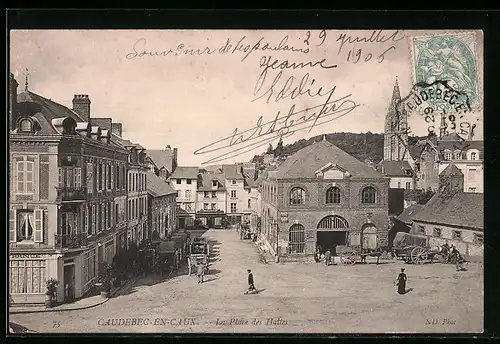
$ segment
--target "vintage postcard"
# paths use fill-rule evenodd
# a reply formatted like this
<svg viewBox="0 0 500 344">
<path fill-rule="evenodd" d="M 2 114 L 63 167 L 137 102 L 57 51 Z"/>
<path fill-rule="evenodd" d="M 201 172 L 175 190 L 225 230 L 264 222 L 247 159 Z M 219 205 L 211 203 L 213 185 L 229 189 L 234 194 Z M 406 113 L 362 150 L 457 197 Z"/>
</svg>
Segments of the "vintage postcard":
<svg viewBox="0 0 500 344">
<path fill-rule="evenodd" d="M 10 32 L 9 121 L 9 182 L 10 186 L 8 264 L 9 320 L 12 333 L 483 333 L 484 164 L 483 131 L 483 34 L 481 30 L 373 30 L 15 30 Z"/>
</svg>

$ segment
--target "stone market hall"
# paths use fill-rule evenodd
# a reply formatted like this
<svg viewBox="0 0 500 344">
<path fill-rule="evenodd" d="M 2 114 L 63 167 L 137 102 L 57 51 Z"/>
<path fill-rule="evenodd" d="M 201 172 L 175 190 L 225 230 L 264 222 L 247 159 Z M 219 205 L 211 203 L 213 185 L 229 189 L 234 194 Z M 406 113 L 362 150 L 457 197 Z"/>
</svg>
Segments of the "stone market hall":
<svg viewBox="0 0 500 344">
<path fill-rule="evenodd" d="M 313 255 L 319 245 L 323 251 L 330 249 L 335 256 L 337 246 L 341 245 L 356 246 L 368 249 L 387 245 L 388 231 L 388 198 L 389 180 L 373 168 L 363 163 L 326 140 L 325 136 L 321 141 L 316 142 L 300 150 L 291 156 L 276 169 L 268 172 L 262 183 L 262 233 L 266 238 L 273 253 L 278 252 L 281 261 L 294 260 Z"/>
</svg>

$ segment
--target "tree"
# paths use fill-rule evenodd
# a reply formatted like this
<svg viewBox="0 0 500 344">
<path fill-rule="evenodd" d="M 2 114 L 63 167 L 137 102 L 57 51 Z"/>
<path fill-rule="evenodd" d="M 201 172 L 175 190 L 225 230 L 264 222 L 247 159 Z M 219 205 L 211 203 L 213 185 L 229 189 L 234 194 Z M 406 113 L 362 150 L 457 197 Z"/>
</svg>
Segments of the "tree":
<svg viewBox="0 0 500 344">
<path fill-rule="evenodd" d="M 274 151 L 274 155 L 277 157 L 281 157 L 283 154 L 283 141 L 281 137 L 280 137 L 279 141 L 275 150 Z"/>
<path fill-rule="evenodd" d="M 272 154 L 273 152 L 273 147 L 271 143 L 269 145 L 266 153 L 268 154 Z"/>
</svg>

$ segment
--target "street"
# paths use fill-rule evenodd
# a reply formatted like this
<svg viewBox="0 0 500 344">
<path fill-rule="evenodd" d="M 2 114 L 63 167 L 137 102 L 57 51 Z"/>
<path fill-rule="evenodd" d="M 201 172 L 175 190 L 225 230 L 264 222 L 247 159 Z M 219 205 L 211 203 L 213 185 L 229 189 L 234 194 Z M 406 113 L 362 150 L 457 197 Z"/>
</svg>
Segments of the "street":
<svg viewBox="0 0 500 344">
<path fill-rule="evenodd" d="M 399 261 L 384 261 L 379 266 L 371 262 L 349 266 L 327 266 L 313 262 L 307 263 L 263 264 L 255 245 L 249 240 L 241 240 L 235 230 L 211 230 L 203 234 L 211 240 L 211 258 L 210 273 L 205 276 L 205 283 L 199 285 L 195 276 L 180 275 L 164 281 L 154 277 L 141 278 L 136 284 L 102 305 L 84 310 L 75 311 L 9 315 L 11 321 L 43 333 L 190 333 L 194 332 L 215 333 L 257 332 L 262 333 L 356 333 L 483 332 L 483 266 L 472 262 L 464 272 L 455 272 L 455 266 L 442 264 L 406 265 Z M 403 265 L 406 269 L 410 293 L 398 295 L 393 283 Z M 244 295 L 247 285 L 247 268 L 252 270 L 259 295 Z"/>
</svg>

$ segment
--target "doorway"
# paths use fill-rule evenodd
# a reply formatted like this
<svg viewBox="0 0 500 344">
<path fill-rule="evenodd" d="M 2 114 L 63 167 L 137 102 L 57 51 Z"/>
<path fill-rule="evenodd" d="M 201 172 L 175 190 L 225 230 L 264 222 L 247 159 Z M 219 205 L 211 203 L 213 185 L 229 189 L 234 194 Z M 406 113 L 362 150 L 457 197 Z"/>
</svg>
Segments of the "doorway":
<svg viewBox="0 0 500 344">
<path fill-rule="evenodd" d="M 208 217 L 207 220 L 207 227 L 210 229 L 215 227 L 215 221 L 213 220 L 216 220 L 212 217 Z"/>
<path fill-rule="evenodd" d="M 65 265 L 64 268 L 64 302 L 70 302 L 74 300 L 75 278 L 75 266 L 76 265 L 73 264 L 69 265 Z"/>
<path fill-rule="evenodd" d="M 179 228 L 184 229 L 185 227 L 185 218 L 182 218 L 182 217 L 178 219 L 179 223 Z"/>
<path fill-rule="evenodd" d="M 337 256 L 336 247 L 339 245 L 347 245 L 347 241 L 348 233 L 347 231 L 317 231 L 317 247 L 321 247 L 320 252 L 323 253 L 329 249 L 333 256 Z"/>
</svg>

